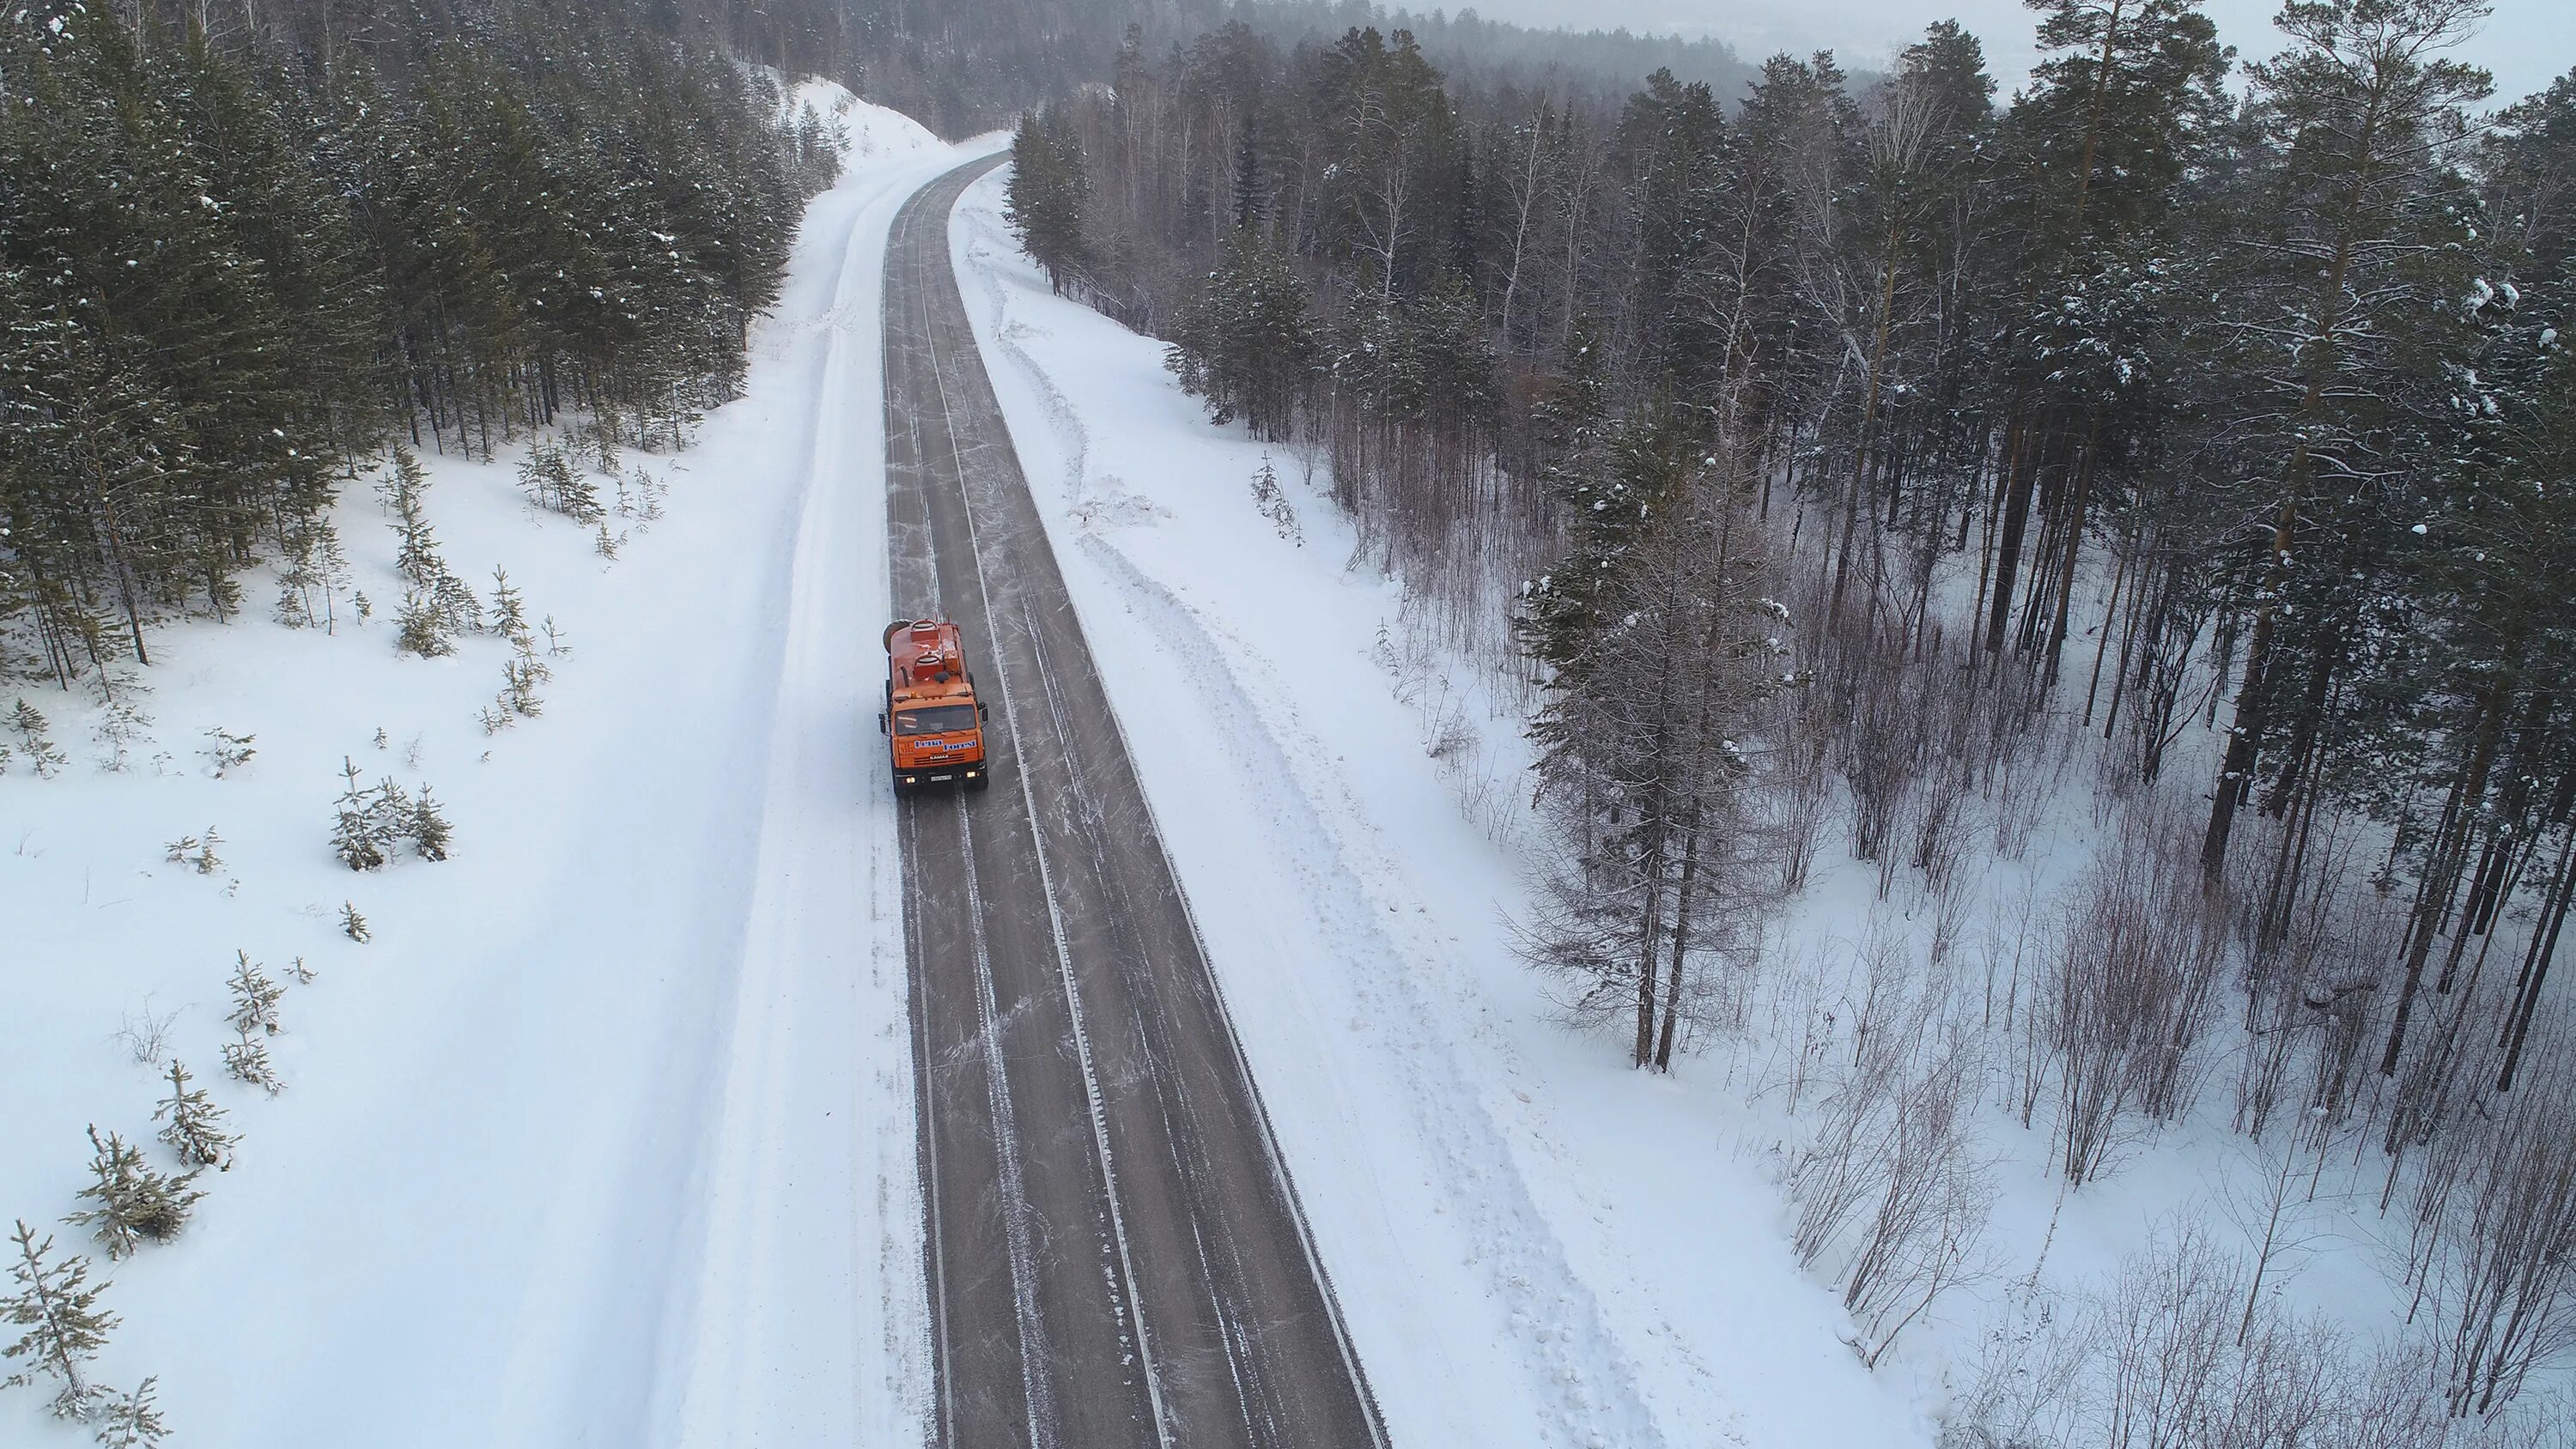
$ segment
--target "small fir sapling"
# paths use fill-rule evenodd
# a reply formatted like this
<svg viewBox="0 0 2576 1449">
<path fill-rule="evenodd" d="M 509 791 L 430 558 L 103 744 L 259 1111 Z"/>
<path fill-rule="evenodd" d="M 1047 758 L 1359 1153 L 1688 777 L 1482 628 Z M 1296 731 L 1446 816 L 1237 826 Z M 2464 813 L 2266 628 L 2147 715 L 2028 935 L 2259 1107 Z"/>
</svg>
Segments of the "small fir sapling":
<svg viewBox="0 0 2576 1449">
<path fill-rule="evenodd" d="M 505 662 L 505 685 L 498 697 L 498 702 L 509 714 L 524 718 L 533 718 L 541 715 L 543 703 L 536 686 L 550 678 L 550 670 L 532 655 L 523 655 L 519 658 Z"/>
<path fill-rule="evenodd" d="M 202 1088 L 194 1087 L 183 1065 L 174 1058 L 169 1066 L 170 1093 L 155 1110 L 154 1121 L 164 1123 L 158 1134 L 191 1172 L 208 1167 L 229 1171 L 232 1148 L 239 1138 L 225 1129 L 225 1115 Z"/>
<path fill-rule="evenodd" d="M 106 691 L 106 674 L 102 671 L 97 677 L 102 687 L 102 712 L 93 736 L 107 754 L 101 766 L 112 773 L 124 773 L 130 766 L 130 747 L 152 724 L 151 718 L 141 711 L 134 698 L 134 692 L 141 687 L 130 680 L 113 693 Z"/>
<path fill-rule="evenodd" d="M 68 763 L 67 758 L 51 741 L 47 719 L 23 698 L 19 698 L 9 720 L 9 725 L 21 738 L 23 746 L 37 775 L 49 779 Z"/>
<path fill-rule="evenodd" d="M 582 522 L 594 522 L 603 515 L 596 489 L 579 461 L 555 445 L 540 443 L 518 467 L 522 486 L 535 505 Z"/>
<path fill-rule="evenodd" d="M 447 632 L 447 618 L 433 593 L 417 588 L 406 588 L 397 618 L 397 648 L 424 658 L 442 657 L 454 652 Z"/>
<path fill-rule="evenodd" d="M 310 628 L 316 623 L 299 581 L 300 571 L 291 567 L 281 577 L 279 594 L 274 606 L 274 615 L 278 623 L 289 628 Z"/>
<path fill-rule="evenodd" d="M 256 735 L 247 733 L 236 735 L 215 726 L 203 732 L 211 743 L 201 750 L 211 766 L 214 777 L 223 779 L 231 771 L 247 764 L 257 752 L 253 745 Z"/>
<path fill-rule="evenodd" d="M 393 469 L 378 486 L 378 493 L 395 515 L 392 525 L 398 536 L 396 567 L 413 586 L 425 589 L 433 585 L 441 570 L 434 531 L 425 516 L 422 498 L 429 480 L 415 456 L 397 447 L 392 454 Z"/>
<path fill-rule="evenodd" d="M 373 737 L 373 745 L 380 750 L 387 749 L 390 741 L 385 727 L 379 726 L 376 730 Z"/>
<path fill-rule="evenodd" d="M 415 849 L 424 859 L 435 862 L 447 860 L 449 854 L 451 829 L 429 788 L 425 784 L 419 795 L 409 802 L 407 833 Z"/>
<path fill-rule="evenodd" d="M 668 493 L 668 482 L 655 479 L 651 474 L 639 470 L 636 476 L 636 499 L 634 516 L 640 524 L 647 525 L 661 520 L 666 515 L 662 504 Z"/>
<path fill-rule="evenodd" d="M 594 551 L 600 556 L 612 562 L 618 559 L 620 550 L 627 536 L 623 533 L 612 534 L 603 520 L 598 526 L 594 541 Z"/>
<path fill-rule="evenodd" d="M 223 863 L 218 853 L 223 841 L 218 832 L 211 826 L 200 836 L 183 836 L 165 846 L 165 858 L 168 862 L 188 865 L 201 875 L 210 875 L 221 869 Z"/>
<path fill-rule="evenodd" d="M 354 591 L 353 596 L 353 606 L 358 619 L 362 624 L 373 616 L 373 603 L 363 591 Z"/>
<path fill-rule="evenodd" d="M 88 1227 L 112 1260 L 131 1255 L 143 1241 L 165 1241 L 177 1234 L 202 1192 L 191 1188 L 194 1170 L 173 1177 L 153 1171 L 138 1149 L 112 1131 L 103 1138 L 93 1124 L 87 1131 L 94 1148 L 93 1183 L 78 1194 L 95 1205 L 66 1216 L 68 1225 Z"/>
<path fill-rule="evenodd" d="M 509 642 L 524 653 L 531 637 L 523 597 L 517 589 L 509 583 L 505 570 L 496 566 L 493 572 L 494 583 L 490 609 L 489 632 Z"/>
<path fill-rule="evenodd" d="M 309 985 L 317 978 L 318 972 L 308 964 L 302 955 L 294 956 L 288 971 L 298 984 Z"/>
<path fill-rule="evenodd" d="M 339 923 L 344 935 L 355 942 L 365 944 L 371 939 L 370 929 L 365 919 L 354 907 L 354 903 L 345 900 Z"/>
<path fill-rule="evenodd" d="M 483 607 L 479 598 L 462 579 L 443 570 L 433 588 L 433 597 L 445 631 L 451 636 L 462 633 L 478 633 L 483 631 Z"/>
<path fill-rule="evenodd" d="M 348 564 L 333 524 L 326 518 L 315 516 L 298 520 L 285 534 L 287 566 L 281 571 L 276 611 L 278 622 L 291 628 L 317 627 L 335 633 L 337 595 L 349 582 Z M 320 608 L 314 607 L 318 593 Z"/>
<path fill-rule="evenodd" d="M 87 1379 L 86 1370 L 119 1320 L 97 1303 L 106 1284 L 92 1287 L 87 1284 L 88 1260 L 76 1254 L 51 1262 L 52 1237 L 38 1242 L 27 1222 L 18 1219 L 13 1239 L 19 1253 L 10 1268 L 15 1290 L 0 1301 L 0 1322 L 26 1330 L 0 1353 L 0 1360 L 27 1360 L 25 1366 L 0 1381 L 0 1388 L 33 1387 L 41 1380 L 54 1380 L 63 1386 L 49 1405 L 58 1418 L 79 1419 L 91 1417 L 108 1391 Z"/>
<path fill-rule="evenodd" d="M 385 844 L 369 806 L 369 794 L 358 785 L 359 775 L 353 762 L 344 757 L 345 792 L 336 803 L 332 845 L 335 855 L 352 871 L 378 869 L 386 863 Z"/>
<path fill-rule="evenodd" d="M 168 1431 L 153 1401 L 158 1377 L 147 1376 L 131 1394 L 116 1398 L 108 1405 L 94 1438 L 105 1449 L 158 1449 L 165 1441 Z"/>
<path fill-rule="evenodd" d="M 255 1027 L 273 1035 L 282 1030 L 277 1007 L 285 988 L 267 976 L 260 966 L 249 959 L 246 952 L 237 950 L 237 969 L 227 983 L 234 1003 L 226 1018 L 228 1023 L 245 1034 Z"/>
<path fill-rule="evenodd" d="M 572 646 L 567 635 L 561 632 L 550 614 L 545 617 L 541 626 L 547 642 L 546 655 L 550 658 L 567 658 L 571 656 Z"/>
<path fill-rule="evenodd" d="M 284 1084 L 269 1059 L 263 1038 L 245 1028 L 239 1032 L 236 1042 L 224 1046 L 222 1050 L 228 1074 L 273 1096 L 282 1090 Z"/>
<path fill-rule="evenodd" d="M 1265 455 L 1263 463 L 1252 484 L 1257 509 L 1271 524 L 1279 536 L 1302 547 L 1302 533 L 1290 504 L 1280 486 L 1271 460 Z"/>
</svg>

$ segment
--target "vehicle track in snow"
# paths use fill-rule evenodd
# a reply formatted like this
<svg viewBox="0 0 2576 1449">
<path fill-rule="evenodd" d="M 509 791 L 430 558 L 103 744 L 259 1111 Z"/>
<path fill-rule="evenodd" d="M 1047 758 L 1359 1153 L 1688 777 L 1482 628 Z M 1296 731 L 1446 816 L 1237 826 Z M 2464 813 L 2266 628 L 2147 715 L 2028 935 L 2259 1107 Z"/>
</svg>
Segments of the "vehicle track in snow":
<svg viewBox="0 0 2576 1449">
<path fill-rule="evenodd" d="M 884 314 L 889 549 L 894 613 L 957 619 L 993 713 L 986 738 L 997 787 L 979 796 L 930 794 L 902 802 L 904 886 L 940 1445 L 1061 1449 L 1383 1446 L 1383 1430 L 1188 910 L 1062 580 L 975 344 L 950 260 L 947 229 L 957 198 L 1000 157 L 962 165 L 915 195 L 897 216 L 888 253 Z"/>
</svg>

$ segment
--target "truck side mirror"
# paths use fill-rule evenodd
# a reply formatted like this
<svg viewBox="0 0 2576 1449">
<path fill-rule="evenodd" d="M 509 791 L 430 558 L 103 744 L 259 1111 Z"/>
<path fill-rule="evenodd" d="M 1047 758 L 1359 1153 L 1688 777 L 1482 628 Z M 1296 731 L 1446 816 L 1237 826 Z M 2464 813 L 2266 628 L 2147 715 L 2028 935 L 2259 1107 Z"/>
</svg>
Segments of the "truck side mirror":
<svg viewBox="0 0 2576 1449">
<path fill-rule="evenodd" d="M 977 706 L 979 721 L 989 720 L 989 704 L 979 702 Z"/>
<path fill-rule="evenodd" d="M 888 721 L 886 713 L 880 712 L 878 719 L 881 733 L 886 733 L 888 730 Z"/>
</svg>

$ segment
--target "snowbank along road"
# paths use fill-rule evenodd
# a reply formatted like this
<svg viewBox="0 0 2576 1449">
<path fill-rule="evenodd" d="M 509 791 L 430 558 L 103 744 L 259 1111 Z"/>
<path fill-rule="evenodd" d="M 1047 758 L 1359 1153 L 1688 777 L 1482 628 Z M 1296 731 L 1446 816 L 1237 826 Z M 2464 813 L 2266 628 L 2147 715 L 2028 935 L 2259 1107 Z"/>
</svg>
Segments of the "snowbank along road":
<svg viewBox="0 0 2576 1449">
<path fill-rule="evenodd" d="M 980 691 L 990 697 L 994 786 L 981 796 L 932 794 L 905 802 L 900 823 L 940 1443 L 957 1446 L 1368 1446 L 1385 1442 L 1377 1413 L 1067 593 L 979 355 L 950 261 L 947 224 L 961 192 L 1001 159 L 990 156 L 954 170 L 906 202 L 889 243 L 884 310 L 890 577 L 896 614 L 945 614 L 961 623 Z"/>
</svg>

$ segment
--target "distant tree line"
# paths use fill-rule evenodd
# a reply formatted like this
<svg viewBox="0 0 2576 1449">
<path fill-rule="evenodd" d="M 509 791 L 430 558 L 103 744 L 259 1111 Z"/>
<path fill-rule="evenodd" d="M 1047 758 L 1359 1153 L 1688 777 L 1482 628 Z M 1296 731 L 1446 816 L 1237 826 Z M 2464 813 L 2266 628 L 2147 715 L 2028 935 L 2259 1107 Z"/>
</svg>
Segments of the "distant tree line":
<svg viewBox="0 0 2576 1449">
<path fill-rule="evenodd" d="M 670 39 L 616 6 L 577 0 L 498 0 L 357 30 L 337 9 L 128 7 L 36 0 L 0 22 L 0 617 L 6 647 L 64 683 L 124 652 L 149 661 L 148 622 L 177 609 L 228 617 L 239 605 L 234 579 L 267 540 L 284 543 L 327 507 L 338 481 L 387 442 L 476 452 L 574 407 L 641 441 L 664 436 L 738 387 L 749 320 L 774 298 L 803 194 L 828 184 L 839 162 L 814 116 L 783 123 L 776 93 L 720 50 Z"/>
<path fill-rule="evenodd" d="M 2281 11 L 2286 50 L 2241 68 L 2191 0 L 2033 0 L 2043 60 L 2001 106 L 1977 38 L 1943 21 L 1865 85 L 1824 54 L 1770 57 L 1739 95 L 1661 72 L 1608 105 L 1577 75 L 1443 73 L 1414 34 L 1357 25 L 1334 39 L 1286 40 L 1242 22 L 1161 47 L 1131 33 L 1107 79 L 1022 129 L 1028 164 L 1087 175 L 1032 246 L 1064 289 L 1169 342 L 1172 371 L 1211 411 L 1309 460 L 1431 630 L 1529 681 L 1556 875 L 1524 942 L 1576 1015 L 1616 1023 L 1641 1067 L 1723 1017 L 1758 953 L 1765 903 L 1795 890 L 1836 814 L 1887 893 L 1910 880 L 1953 939 L 1973 834 L 2018 857 L 2084 732 L 2099 737 L 2095 817 L 2156 862 L 2111 861 L 2056 925 L 2047 1010 L 2008 999 L 1999 1019 L 2026 1030 L 2029 1102 L 2057 1095 L 2071 1183 L 2099 1170 L 2101 1143 L 2188 1103 L 2226 980 L 2245 1008 L 2239 1125 L 2257 1136 L 2285 1105 L 2303 1142 L 2370 1135 L 2436 1240 L 2468 1220 L 2448 1186 L 2502 1134 L 2551 1120 L 2576 1073 L 2564 993 L 2547 994 L 2576 882 L 2576 75 L 2492 113 L 2487 75 L 2445 54 L 2486 16 L 2477 0 L 2300 0 Z M 2534 1206 L 2537 1239 L 2576 1230 L 2574 1197 Z M 2512 1385 L 2524 1368 L 2465 1356 L 2450 1371 Z M 2551 1257 L 2528 1243 L 2489 1265 L 2500 1280 Z M 2576 1299 L 2547 1288 L 2549 1323 L 2576 1334 Z"/>
</svg>

